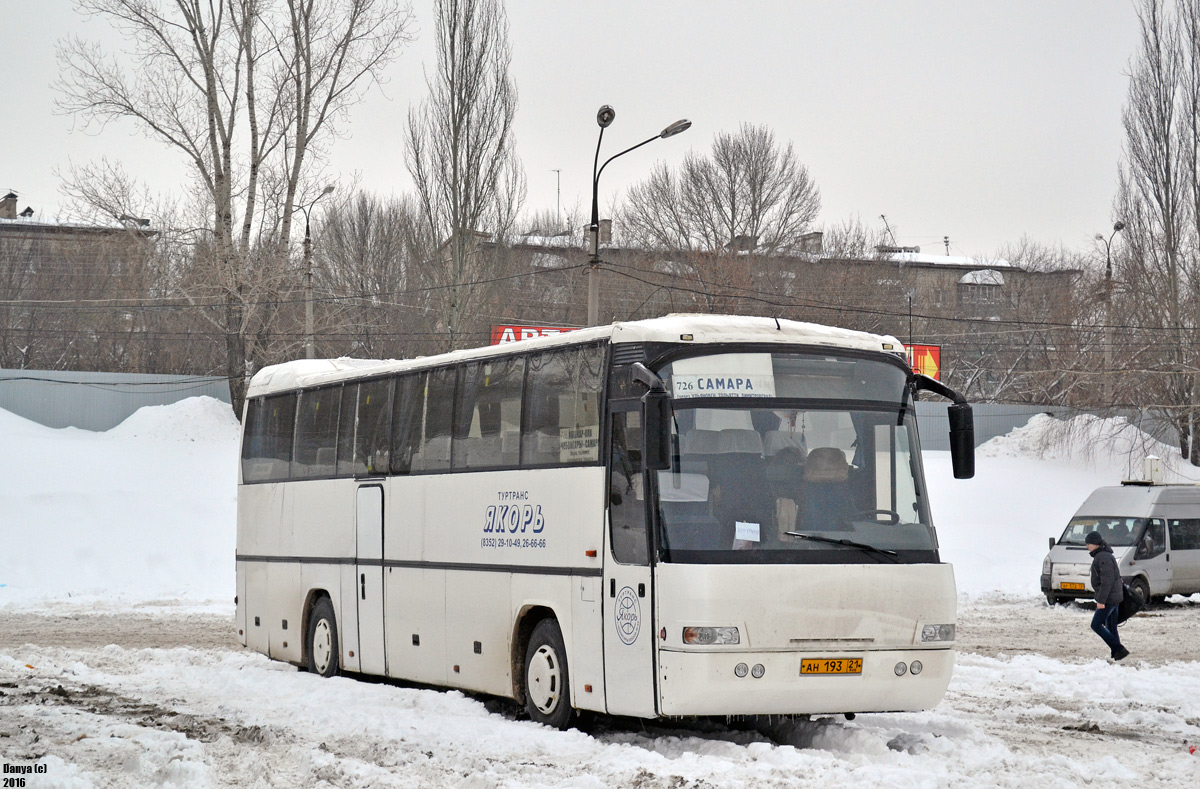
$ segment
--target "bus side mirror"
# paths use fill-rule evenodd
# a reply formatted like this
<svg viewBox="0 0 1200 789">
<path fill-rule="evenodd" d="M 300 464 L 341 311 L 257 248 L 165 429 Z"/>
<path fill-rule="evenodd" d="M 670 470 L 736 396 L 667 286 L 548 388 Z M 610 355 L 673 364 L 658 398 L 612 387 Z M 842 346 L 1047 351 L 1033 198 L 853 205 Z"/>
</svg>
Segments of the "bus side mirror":
<svg viewBox="0 0 1200 789">
<path fill-rule="evenodd" d="M 1049 548 L 1052 549 L 1056 546 L 1056 540 L 1054 537 L 1050 537 L 1049 540 Z"/>
<path fill-rule="evenodd" d="M 643 413 L 643 440 L 644 444 L 643 463 L 646 469 L 652 471 L 665 470 L 671 468 L 671 419 L 670 396 L 664 391 L 650 390 L 642 397 Z"/>
<path fill-rule="evenodd" d="M 956 479 L 969 479 L 974 477 L 974 443 L 973 414 L 971 405 L 965 402 L 951 404 L 947 410 L 950 426 L 949 440 L 951 452 L 953 475 Z"/>
</svg>

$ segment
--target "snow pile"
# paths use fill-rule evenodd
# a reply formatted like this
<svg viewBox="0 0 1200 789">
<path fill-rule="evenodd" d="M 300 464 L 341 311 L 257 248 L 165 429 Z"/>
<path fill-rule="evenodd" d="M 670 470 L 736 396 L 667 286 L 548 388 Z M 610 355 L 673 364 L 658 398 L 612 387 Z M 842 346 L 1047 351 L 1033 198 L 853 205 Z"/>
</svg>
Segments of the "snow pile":
<svg viewBox="0 0 1200 789">
<path fill-rule="evenodd" d="M 1019 457 L 1061 461 L 1072 465 L 1093 464 L 1106 471 L 1114 464 L 1124 469 L 1122 479 L 1141 479 L 1144 458 L 1152 455 L 1161 458 L 1165 482 L 1197 482 L 1200 474 L 1183 461 L 1177 448 L 1160 442 L 1139 429 L 1124 417 L 1103 418 L 1093 415 L 1081 415 L 1069 420 L 1059 420 L 1043 413 L 1032 417 L 1027 425 L 1013 430 L 1009 434 L 992 439 L 978 448 L 977 457 Z"/>
<path fill-rule="evenodd" d="M 192 397 L 171 405 L 143 407 L 103 435 L 111 439 L 137 438 L 182 441 L 239 441 L 240 426 L 229 405 L 211 397 Z"/>
<path fill-rule="evenodd" d="M 236 460 L 239 426 L 227 404 L 203 396 L 168 406 L 144 408 L 110 431 L 99 433 L 72 428 L 51 429 L 0 410 L 0 582 L 0 606 L 46 598 L 122 601 L 153 599 L 233 600 L 236 514 Z"/>
</svg>

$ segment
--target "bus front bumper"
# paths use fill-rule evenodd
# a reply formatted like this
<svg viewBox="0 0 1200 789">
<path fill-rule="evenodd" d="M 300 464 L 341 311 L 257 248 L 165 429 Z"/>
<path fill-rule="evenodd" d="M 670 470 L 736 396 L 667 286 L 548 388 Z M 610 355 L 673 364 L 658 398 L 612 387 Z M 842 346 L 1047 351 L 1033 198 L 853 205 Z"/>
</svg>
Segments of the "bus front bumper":
<svg viewBox="0 0 1200 789">
<path fill-rule="evenodd" d="M 952 648 L 825 652 L 689 652 L 661 650 L 659 654 L 660 714 L 667 716 L 828 714 L 927 710 L 937 705 L 943 699 L 952 674 L 955 653 Z M 861 674 L 801 674 L 801 660 L 862 660 Z M 746 675 L 739 678 L 739 664 L 744 664 Z"/>
</svg>

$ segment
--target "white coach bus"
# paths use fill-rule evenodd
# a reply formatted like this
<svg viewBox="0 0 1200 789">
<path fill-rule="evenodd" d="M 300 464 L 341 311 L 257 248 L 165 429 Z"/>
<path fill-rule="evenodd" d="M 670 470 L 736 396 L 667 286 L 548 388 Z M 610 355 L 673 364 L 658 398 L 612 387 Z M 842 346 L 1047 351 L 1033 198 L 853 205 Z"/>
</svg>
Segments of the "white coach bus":
<svg viewBox="0 0 1200 789">
<path fill-rule="evenodd" d="M 404 361 L 306 360 L 265 368 L 251 380 L 244 419 L 238 508 L 236 629 L 244 646 L 328 677 L 342 670 L 512 697 L 537 721 L 566 728 L 578 710 L 644 717 L 918 711 L 938 704 L 952 676 L 957 597 L 951 566 L 940 561 L 924 482 L 912 402 L 922 388 L 949 398 L 955 477 L 974 474 L 970 406 L 954 392 L 907 367 L 900 342 L 889 337 L 770 318 L 679 315 L 580 330 L 569 334 Z"/>
</svg>

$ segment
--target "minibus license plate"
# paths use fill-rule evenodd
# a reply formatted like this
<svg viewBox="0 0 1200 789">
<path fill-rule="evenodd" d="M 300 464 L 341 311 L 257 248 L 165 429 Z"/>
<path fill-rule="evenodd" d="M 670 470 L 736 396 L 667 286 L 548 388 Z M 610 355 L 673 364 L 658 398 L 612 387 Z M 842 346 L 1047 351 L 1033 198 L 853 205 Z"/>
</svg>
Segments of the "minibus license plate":
<svg viewBox="0 0 1200 789">
<path fill-rule="evenodd" d="M 1065 582 L 1060 583 L 1060 588 L 1066 590 L 1083 590 L 1085 587 L 1083 583 Z"/>
<path fill-rule="evenodd" d="M 862 659 L 854 658 L 833 658 L 831 659 L 802 659 L 800 673 L 804 675 L 838 674 L 857 675 L 862 674 Z"/>
</svg>

